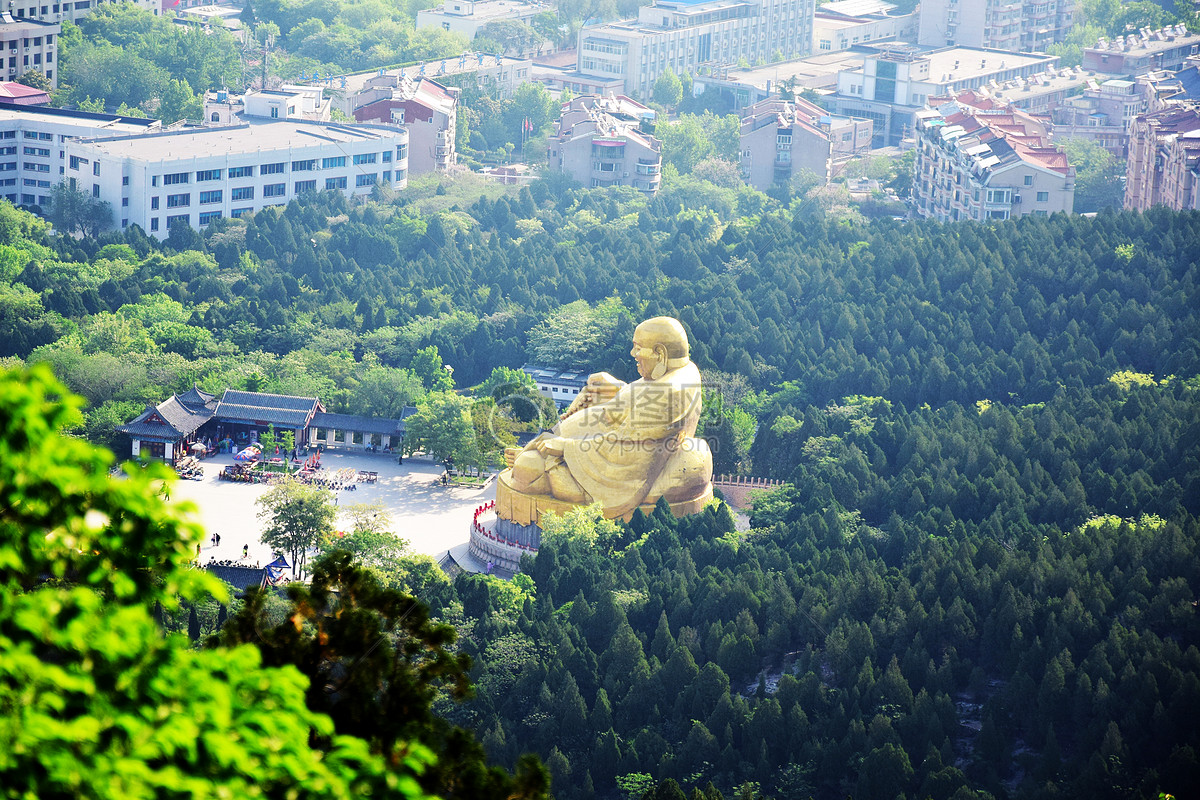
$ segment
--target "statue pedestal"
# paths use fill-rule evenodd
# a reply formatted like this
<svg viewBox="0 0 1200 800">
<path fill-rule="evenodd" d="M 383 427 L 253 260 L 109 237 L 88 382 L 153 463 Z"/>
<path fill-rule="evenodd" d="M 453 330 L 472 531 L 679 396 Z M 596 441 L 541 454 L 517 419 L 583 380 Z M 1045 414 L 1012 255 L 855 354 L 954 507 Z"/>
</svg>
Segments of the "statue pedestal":
<svg viewBox="0 0 1200 800">
<path fill-rule="evenodd" d="M 579 507 L 579 504 L 556 499 L 547 495 L 537 495 L 523 493 L 513 487 L 511 481 L 511 469 L 505 469 L 498 477 L 495 510 L 498 517 L 522 525 L 537 525 L 542 513 L 549 511 L 562 514 Z M 708 483 L 702 493 L 693 498 L 669 504 L 676 517 L 682 517 L 699 512 L 714 499 L 711 483 Z M 639 506 L 646 515 L 652 513 L 656 504 L 650 503 Z M 622 519 L 629 521 L 633 515 L 633 511 Z"/>
</svg>

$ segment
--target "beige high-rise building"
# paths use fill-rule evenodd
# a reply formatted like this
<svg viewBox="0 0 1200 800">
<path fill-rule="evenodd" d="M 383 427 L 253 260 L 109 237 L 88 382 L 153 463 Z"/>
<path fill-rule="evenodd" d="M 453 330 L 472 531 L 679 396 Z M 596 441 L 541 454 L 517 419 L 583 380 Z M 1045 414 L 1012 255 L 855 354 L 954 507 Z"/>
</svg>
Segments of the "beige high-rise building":
<svg viewBox="0 0 1200 800">
<path fill-rule="evenodd" d="M 649 195 L 656 194 L 661 180 L 661 141 L 642 128 L 654 121 L 654 112 L 640 103 L 621 95 L 602 97 L 592 95 L 577 97 L 564 104 L 548 144 L 549 168 L 566 174 L 589 187 L 631 186 Z"/>
<path fill-rule="evenodd" d="M 914 197 L 919 215 L 943 221 L 990 220 L 1073 211 L 1075 173 L 1064 154 L 1050 145 L 1048 125 L 1015 108 L 982 110 L 958 101 L 939 102 L 938 110 L 927 110 L 917 115 L 917 156 L 915 168 Z"/>
<path fill-rule="evenodd" d="M 751 186 L 763 190 L 775 183 L 788 181 L 794 175 L 808 171 L 825 181 L 829 179 L 835 162 L 849 158 L 870 148 L 873 124 L 868 119 L 835 115 L 801 98 L 790 101 L 775 98 L 762 101 L 743 110 L 740 137 L 740 161 L 743 175 Z"/>
<path fill-rule="evenodd" d="M 921 0 L 918 42 L 923 45 L 976 47 L 1017 52 L 1044 52 L 1048 45 L 1063 41 L 1072 23 L 1074 8 L 1074 0 Z"/>
<path fill-rule="evenodd" d="M 1124 204 L 1125 209 L 1145 211 L 1158 204 L 1177 210 L 1200 208 L 1200 107 L 1190 104 L 1136 117 L 1133 122 L 1129 143 Z"/>
</svg>

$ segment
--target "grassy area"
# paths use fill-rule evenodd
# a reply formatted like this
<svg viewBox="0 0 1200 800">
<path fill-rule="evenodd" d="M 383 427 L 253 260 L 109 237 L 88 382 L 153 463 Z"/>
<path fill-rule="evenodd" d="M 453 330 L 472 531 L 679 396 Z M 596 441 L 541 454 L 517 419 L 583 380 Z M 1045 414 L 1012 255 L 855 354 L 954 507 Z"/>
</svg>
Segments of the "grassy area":
<svg viewBox="0 0 1200 800">
<path fill-rule="evenodd" d="M 504 195 L 515 196 L 521 187 L 517 185 L 505 185 L 472 172 L 465 172 L 453 176 L 444 174 L 431 173 L 410 179 L 407 188 L 401 196 L 415 207 L 425 216 L 447 211 L 454 207 L 467 208 L 483 195 L 492 201 Z M 445 191 L 438 195 L 439 185 Z"/>
</svg>

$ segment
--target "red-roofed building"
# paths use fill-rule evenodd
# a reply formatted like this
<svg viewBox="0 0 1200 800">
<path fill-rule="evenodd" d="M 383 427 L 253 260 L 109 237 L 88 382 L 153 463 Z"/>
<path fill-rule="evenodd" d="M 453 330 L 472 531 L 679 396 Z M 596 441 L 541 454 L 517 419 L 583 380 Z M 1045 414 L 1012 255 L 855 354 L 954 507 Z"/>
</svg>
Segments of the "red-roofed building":
<svg viewBox="0 0 1200 800">
<path fill-rule="evenodd" d="M 49 104 L 50 97 L 48 92 L 30 87 L 16 82 L 0 82 L 0 103 L 23 106 L 44 106 Z"/>
<path fill-rule="evenodd" d="M 351 99 L 353 117 L 359 122 L 378 122 L 401 126 L 409 131 L 409 171 L 413 175 L 450 170 L 456 163 L 457 157 L 455 145 L 457 103 L 460 89 L 447 87 L 431 79 L 394 75 L 386 72 L 366 81 L 364 88 Z"/>
<path fill-rule="evenodd" d="M 987 99 L 978 106 L 970 104 L 963 94 L 956 101 L 934 101 L 936 109 L 917 113 L 917 152 L 914 197 L 919 214 L 943 221 L 1006 219 L 1030 214 L 1044 216 L 1060 211 L 1072 212 L 1075 174 L 1065 155 L 1050 144 L 1050 126 L 1048 120 Z"/>
<path fill-rule="evenodd" d="M 740 145 L 740 159 L 743 176 L 751 186 L 763 190 L 778 182 L 786 182 L 795 174 L 805 171 L 813 172 L 820 180 L 829 180 L 834 162 L 847 159 L 870 148 L 874 125 L 869 119 L 833 114 L 801 98 L 790 101 L 773 98 L 756 103 L 744 110 L 741 122 Z"/>
</svg>

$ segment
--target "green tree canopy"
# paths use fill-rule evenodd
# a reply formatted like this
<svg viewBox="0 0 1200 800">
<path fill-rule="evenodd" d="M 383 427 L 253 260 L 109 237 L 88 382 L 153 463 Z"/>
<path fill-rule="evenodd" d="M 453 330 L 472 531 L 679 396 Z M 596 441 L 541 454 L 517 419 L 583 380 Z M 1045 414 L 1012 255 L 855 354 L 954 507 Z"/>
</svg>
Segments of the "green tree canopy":
<svg viewBox="0 0 1200 800">
<path fill-rule="evenodd" d="M 290 556 L 293 574 L 303 574 L 306 552 L 324 541 L 332 533 L 335 516 L 334 497 L 330 491 L 317 486 L 304 484 L 292 479 L 285 479 L 270 489 L 256 501 L 260 509 L 258 516 L 267 522 L 260 540 L 274 549 Z"/>
</svg>

